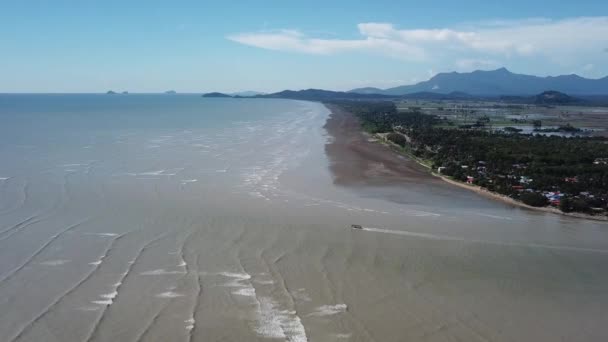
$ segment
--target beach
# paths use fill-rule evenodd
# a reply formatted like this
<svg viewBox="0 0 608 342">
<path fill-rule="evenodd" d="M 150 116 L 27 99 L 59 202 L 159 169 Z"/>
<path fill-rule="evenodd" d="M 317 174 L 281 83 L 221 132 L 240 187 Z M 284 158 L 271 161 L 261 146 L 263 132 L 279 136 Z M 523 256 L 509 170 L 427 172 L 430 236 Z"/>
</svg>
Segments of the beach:
<svg viewBox="0 0 608 342">
<path fill-rule="evenodd" d="M 378 143 L 374 137 L 363 132 L 356 117 L 334 105 L 326 105 L 332 112 L 324 127 L 333 138 L 330 144 L 326 145 L 325 150 L 331 160 L 330 168 L 335 176 L 336 184 L 361 184 L 378 185 L 402 181 L 415 182 L 421 181 L 433 183 L 437 181 L 425 168 L 414 162 L 406 156 L 397 154 Z"/>
</svg>

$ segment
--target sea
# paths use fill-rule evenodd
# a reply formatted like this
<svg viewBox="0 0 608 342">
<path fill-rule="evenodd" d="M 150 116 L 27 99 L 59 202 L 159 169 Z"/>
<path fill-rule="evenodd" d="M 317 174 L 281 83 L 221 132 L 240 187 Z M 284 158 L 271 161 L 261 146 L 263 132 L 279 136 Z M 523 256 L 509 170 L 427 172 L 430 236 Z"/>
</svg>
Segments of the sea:
<svg viewBox="0 0 608 342">
<path fill-rule="evenodd" d="M 608 224 L 517 208 L 447 184 L 418 182 L 384 185 L 337 185 L 325 147 L 336 139 L 323 128 L 331 112 L 321 103 L 275 99 L 213 99 L 196 95 L 0 94 L 0 341 L 380 341 L 608 341 Z"/>
</svg>

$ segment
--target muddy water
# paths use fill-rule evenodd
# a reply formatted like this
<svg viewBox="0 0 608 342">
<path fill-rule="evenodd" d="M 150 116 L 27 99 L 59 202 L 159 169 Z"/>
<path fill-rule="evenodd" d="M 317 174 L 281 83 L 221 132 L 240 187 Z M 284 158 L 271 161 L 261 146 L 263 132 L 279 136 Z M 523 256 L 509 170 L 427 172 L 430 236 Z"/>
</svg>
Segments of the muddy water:
<svg viewBox="0 0 608 342">
<path fill-rule="evenodd" d="M 202 99 L 197 96 L 1 95 L 0 104 L 0 341 L 469 341 L 605 340 L 608 320 L 608 236 L 606 225 L 509 207 L 418 174 L 396 182 L 333 184 L 338 176 L 327 166 L 345 159 L 367 170 L 363 175 L 396 179 L 380 160 L 374 164 L 346 148 L 338 156 L 326 154 L 326 143 L 344 138 L 323 128 L 330 112 L 320 104 L 293 101 Z M 349 229 L 352 223 L 362 224 L 362 230 Z"/>
</svg>

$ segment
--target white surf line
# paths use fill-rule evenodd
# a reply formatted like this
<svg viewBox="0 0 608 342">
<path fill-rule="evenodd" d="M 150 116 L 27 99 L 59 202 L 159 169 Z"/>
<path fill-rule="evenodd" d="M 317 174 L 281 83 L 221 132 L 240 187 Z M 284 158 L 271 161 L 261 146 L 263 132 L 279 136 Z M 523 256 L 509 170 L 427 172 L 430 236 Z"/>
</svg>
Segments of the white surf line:
<svg viewBox="0 0 608 342">
<path fill-rule="evenodd" d="M 476 215 L 484 217 L 492 218 L 496 219 L 507 220 L 512 220 L 512 218 L 511 217 L 507 217 L 503 216 L 495 215 L 480 213 L 476 213 Z"/>
<path fill-rule="evenodd" d="M 198 254 L 193 258 L 194 264 L 194 269 L 196 269 L 196 283 L 195 281 L 196 288 L 194 302 L 192 306 L 191 316 L 185 323 L 187 324 L 186 329 L 188 332 L 188 342 L 192 342 L 194 337 L 196 326 L 197 326 L 198 312 L 201 301 L 200 297 L 201 297 L 203 289 L 201 275 L 199 268 L 199 262 L 200 254 Z"/>
<path fill-rule="evenodd" d="M 15 268 L 6 275 L 0 280 L 0 284 L 1 284 L 10 279 L 14 276 L 32 261 L 37 257 L 51 244 L 56 240 L 65 234 L 74 229 L 75 229 L 88 222 L 91 221 L 91 218 L 88 218 L 80 222 L 72 225 L 59 232 L 54 235 L 48 240 L 19 266 Z"/>
<path fill-rule="evenodd" d="M 51 312 L 55 306 L 72 293 L 93 276 L 98 269 L 103 260 L 107 258 L 109 254 L 113 249 L 117 241 L 119 240 L 128 233 L 124 233 L 113 238 L 99 259 L 100 263 L 95 263 L 93 268 L 80 280 L 76 283 L 70 288 L 58 297 L 43 310 L 39 312 L 39 314 L 21 328 L 20 331 L 15 334 L 11 341 L 14 341 L 19 339 L 41 319 L 47 314 Z"/>
<path fill-rule="evenodd" d="M 104 321 L 108 307 L 116 301 L 120 293 L 120 290 L 124 285 L 134 266 L 140 258 L 145 251 L 152 245 L 157 242 L 170 235 L 170 233 L 166 232 L 151 240 L 144 244 L 138 251 L 135 256 L 131 261 L 127 263 L 127 268 L 120 278 L 117 283 L 114 284 L 114 290 L 112 298 L 104 303 L 101 303 L 102 308 L 100 314 L 94 323 L 93 327 L 84 341 L 88 342 L 94 339 L 98 333 L 101 325 Z"/>
<path fill-rule="evenodd" d="M 8 233 L 13 230 L 18 230 L 31 224 L 33 224 L 38 222 L 41 220 L 35 220 L 41 215 L 37 214 L 36 214 L 32 216 L 15 224 L 10 227 L 0 231 L 0 235 L 7 233 Z M 3 237 L 0 241 L 4 239 Z"/>
<path fill-rule="evenodd" d="M 168 291 L 157 295 L 154 297 L 161 298 L 167 298 L 170 300 L 162 306 L 155 314 L 145 327 L 138 335 L 134 341 L 137 342 L 146 340 L 146 337 L 151 329 L 151 328 L 155 326 L 158 320 L 170 304 L 173 298 L 183 297 L 186 295 L 176 292 L 172 291 L 178 286 L 168 289 Z M 188 265 L 185 260 L 185 254 L 184 249 L 186 243 L 194 233 L 195 231 L 193 230 L 185 237 L 180 246 L 180 250 L 174 254 L 179 254 L 181 261 L 178 266 L 184 268 L 184 272 L 181 272 L 182 276 L 180 276 L 177 282 L 181 281 L 189 272 Z M 187 327 L 192 326 L 193 329 L 194 319 L 189 319 L 184 322 L 186 323 L 192 321 L 186 328 L 188 331 Z"/>
<path fill-rule="evenodd" d="M 333 305 L 323 305 L 316 308 L 315 311 L 307 315 L 308 316 L 324 317 L 346 312 L 348 308 L 349 307 L 345 304 L 337 304 Z"/>
<path fill-rule="evenodd" d="M 541 248 L 545 249 L 569 251 L 582 252 L 601 253 L 608 254 L 608 249 L 600 249 L 580 247 L 551 245 L 546 244 L 532 243 L 503 242 L 475 239 L 468 239 L 443 235 L 397 230 L 391 230 L 379 228 L 368 227 L 364 227 L 361 229 L 352 229 L 355 230 L 359 230 L 382 233 L 406 236 L 415 237 L 434 240 L 453 241 L 472 243 L 489 244 L 501 246 L 521 247 L 532 248 Z"/>
</svg>

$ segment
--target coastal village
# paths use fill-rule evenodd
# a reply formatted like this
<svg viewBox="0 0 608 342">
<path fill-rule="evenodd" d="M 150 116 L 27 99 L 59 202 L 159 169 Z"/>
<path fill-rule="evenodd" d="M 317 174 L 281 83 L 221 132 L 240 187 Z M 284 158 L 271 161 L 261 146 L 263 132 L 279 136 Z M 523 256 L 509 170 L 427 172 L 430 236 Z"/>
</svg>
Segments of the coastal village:
<svg viewBox="0 0 608 342">
<path fill-rule="evenodd" d="M 521 111 L 522 106 L 493 104 L 482 106 L 477 103 L 472 105 L 478 107 L 474 110 L 463 110 L 467 103 L 452 104 L 438 101 L 423 103 L 417 102 L 406 104 L 389 102 L 359 102 L 339 102 L 340 106 L 358 116 L 364 129 L 400 152 L 407 154 L 438 176 L 450 181 L 477 188 L 527 206 L 542 208 L 554 208 L 560 212 L 582 214 L 596 218 L 605 218 L 608 211 L 608 144 L 603 128 L 579 128 L 566 121 L 568 117 L 564 111 L 573 109 L 551 108 L 562 113 L 553 117 L 546 115 L 541 117 L 549 123 L 544 129 L 537 115 L 519 113 L 516 117 L 508 107 Z M 527 106 L 527 110 L 535 110 L 534 106 Z M 504 110 L 497 115 L 497 108 Z"/>
</svg>

